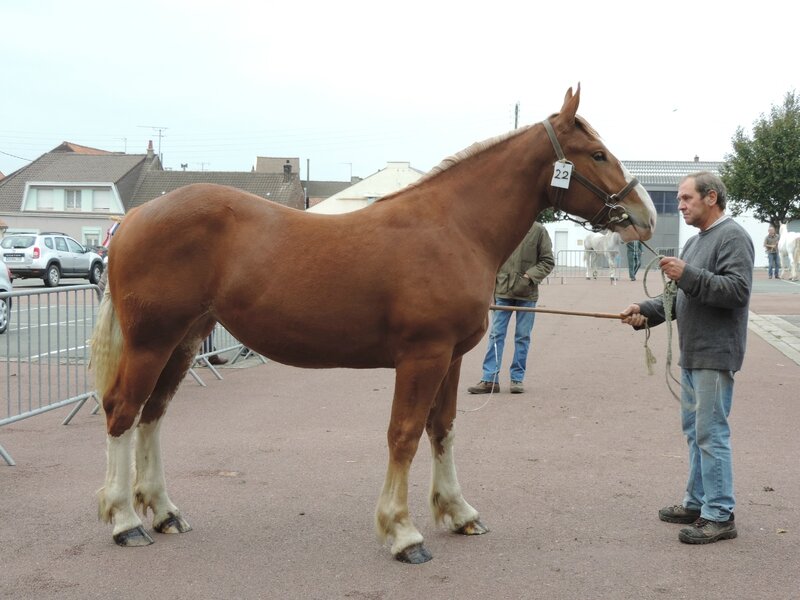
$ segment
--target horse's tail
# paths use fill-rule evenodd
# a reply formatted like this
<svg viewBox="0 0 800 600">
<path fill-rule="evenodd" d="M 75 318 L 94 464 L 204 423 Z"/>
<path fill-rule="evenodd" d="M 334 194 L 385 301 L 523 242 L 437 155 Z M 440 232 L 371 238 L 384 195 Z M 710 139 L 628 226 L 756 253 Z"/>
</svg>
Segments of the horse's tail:
<svg viewBox="0 0 800 600">
<path fill-rule="evenodd" d="M 110 286 L 106 285 L 101 303 L 98 312 L 98 316 L 90 343 L 90 367 L 95 373 L 95 383 L 96 389 L 101 399 L 107 393 L 114 382 L 120 362 L 123 338 L 110 293 Z"/>
</svg>

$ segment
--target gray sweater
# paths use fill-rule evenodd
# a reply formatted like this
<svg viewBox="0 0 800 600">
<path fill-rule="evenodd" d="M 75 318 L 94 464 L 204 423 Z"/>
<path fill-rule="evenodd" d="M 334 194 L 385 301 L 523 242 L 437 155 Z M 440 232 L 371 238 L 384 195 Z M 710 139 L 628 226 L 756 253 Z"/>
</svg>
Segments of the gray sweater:
<svg viewBox="0 0 800 600">
<path fill-rule="evenodd" d="M 738 371 L 742 366 L 746 344 L 749 299 L 751 293 L 754 262 L 754 246 L 747 232 L 731 218 L 726 218 L 710 228 L 689 239 L 684 247 L 681 257 L 687 264 L 679 281 L 677 298 L 672 313 L 678 324 L 680 356 L 679 366 L 688 369 L 708 369 Z M 651 326 L 663 323 L 665 318 L 661 297 L 640 303 L 641 313 L 646 316 Z"/>
</svg>

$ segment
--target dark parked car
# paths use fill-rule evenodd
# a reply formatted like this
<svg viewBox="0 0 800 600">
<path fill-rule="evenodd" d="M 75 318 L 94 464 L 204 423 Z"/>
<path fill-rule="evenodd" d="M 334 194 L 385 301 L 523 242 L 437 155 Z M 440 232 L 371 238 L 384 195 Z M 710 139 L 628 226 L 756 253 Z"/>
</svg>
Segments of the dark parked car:
<svg viewBox="0 0 800 600">
<path fill-rule="evenodd" d="M 10 297 L 5 299 L 0 299 L 0 334 L 4 333 L 8 329 L 11 313 L 11 301 Z M 12 287 L 11 274 L 8 268 L 4 265 L 0 265 L 0 292 L 8 292 L 12 291 Z"/>
</svg>

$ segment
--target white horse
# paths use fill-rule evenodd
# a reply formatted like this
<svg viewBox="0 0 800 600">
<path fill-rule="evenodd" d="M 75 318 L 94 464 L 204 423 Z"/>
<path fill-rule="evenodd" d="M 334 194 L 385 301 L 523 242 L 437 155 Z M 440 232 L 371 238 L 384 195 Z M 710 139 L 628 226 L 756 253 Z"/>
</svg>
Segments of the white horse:
<svg viewBox="0 0 800 600">
<path fill-rule="evenodd" d="M 779 228 L 780 238 L 778 246 L 778 250 L 782 271 L 782 279 L 788 279 L 788 273 L 791 272 L 791 280 L 796 282 L 798 277 L 797 272 L 800 261 L 800 233 L 788 231 L 787 223 L 781 223 Z"/>
<path fill-rule="evenodd" d="M 586 279 L 596 279 L 598 274 L 599 260 L 600 256 L 604 256 L 608 259 L 609 277 L 613 282 L 616 278 L 616 270 L 620 247 L 622 240 L 620 236 L 617 232 L 610 232 L 606 231 L 605 233 L 591 233 L 586 236 L 584 240 L 584 258 L 586 266 Z"/>
</svg>

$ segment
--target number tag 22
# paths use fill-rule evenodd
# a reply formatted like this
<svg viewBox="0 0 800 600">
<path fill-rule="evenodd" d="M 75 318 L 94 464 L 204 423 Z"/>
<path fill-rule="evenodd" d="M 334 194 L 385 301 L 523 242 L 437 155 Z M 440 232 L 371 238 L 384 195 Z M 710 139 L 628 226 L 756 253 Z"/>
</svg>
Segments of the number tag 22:
<svg viewBox="0 0 800 600">
<path fill-rule="evenodd" d="M 551 186 L 565 189 L 569 189 L 573 167 L 573 163 L 559 160 L 554 163 L 554 172 L 551 181 Z"/>
</svg>

